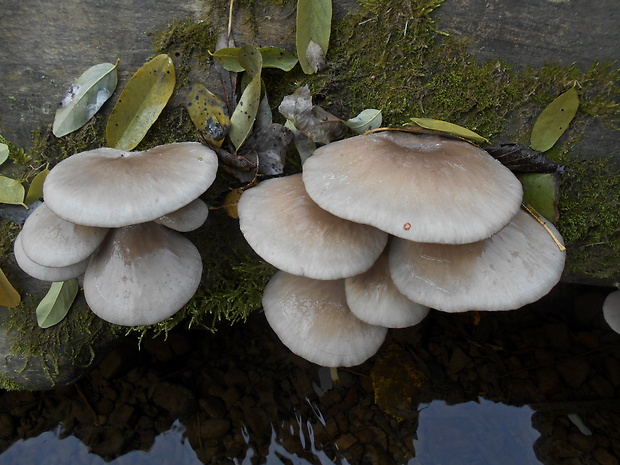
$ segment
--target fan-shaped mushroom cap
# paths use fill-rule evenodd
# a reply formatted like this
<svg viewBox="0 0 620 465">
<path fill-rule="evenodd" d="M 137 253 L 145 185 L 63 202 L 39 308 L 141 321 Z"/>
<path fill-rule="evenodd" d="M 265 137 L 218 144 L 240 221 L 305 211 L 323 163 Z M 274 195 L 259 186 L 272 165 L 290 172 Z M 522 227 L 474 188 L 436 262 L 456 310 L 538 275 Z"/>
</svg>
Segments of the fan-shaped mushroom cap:
<svg viewBox="0 0 620 465">
<path fill-rule="evenodd" d="M 179 209 L 195 199 L 209 187 L 215 178 L 218 162 L 217 157 L 212 150 L 197 142 L 182 142 L 155 147 L 143 152 L 130 152 L 109 148 L 101 148 L 73 155 L 56 165 L 49 173 L 44 184 L 44 197 L 48 207 L 63 219 L 81 225 L 104 227 L 120 227 L 150 221 Z"/>
<path fill-rule="evenodd" d="M 292 274 L 319 279 L 337 279 L 361 273 L 370 268 L 387 243 L 387 234 L 373 227 L 344 220 L 318 207 L 310 198 L 306 192 L 300 174 L 260 182 L 258 186 L 244 192 L 238 204 L 238 214 L 240 222 L 240 228 L 249 244 L 265 260 L 280 269 Z"/>
<path fill-rule="evenodd" d="M 87 259 L 96 249 L 103 240 L 109 229 L 78 225 L 64 220 L 49 209 L 43 202 L 26 220 L 20 233 L 23 250 L 30 259 L 36 263 L 48 267 L 63 267 L 75 264 Z"/>
<path fill-rule="evenodd" d="M 462 141 L 431 135 L 421 135 L 392 131 L 353 137 L 326 145 L 316 150 L 303 166 L 303 180 L 308 194 L 320 207 L 342 218 L 361 223 L 370 224 L 395 236 L 420 242 L 451 243 L 469 243 L 490 237 L 508 223 L 519 208 L 522 198 L 522 188 L 517 178 L 506 168 L 481 149 Z"/>
<path fill-rule="evenodd" d="M 345 289 L 347 303 L 352 313 L 361 320 L 369 324 L 383 326 L 389 328 L 401 328 L 413 326 L 421 322 L 429 312 L 429 308 L 411 301 L 398 290 L 391 279 L 389 271 L 387 254 L 383 253 L 369 270 L 362 274 L 351 277 L 345 279 Z"/>
<path fill-rule="evenodd" d="M 89 262 L 89 256 L 80 262 L 61 267 L 50 267 L 38 264 L 29 258 L 22 246 L 22 237 L 21 232 L 16 238 L 14 244 L 14 253 L 16 261 L 20 268 L 29 275 L 39 280 L 57 282 L 75 278 L 83 274 L 85 271 Z"/>
<path fill-rule="evenodd" d="M 200 282 L 202 267 L 201 257 L 195 246 L 181 234 L 157 224 L 150 222 L 116 229 L 111 231 L 92 258 L 84 275 L 84 289 L 86 300 L 93 312 L 103 319 L 115 324 L 132 326 L 154 324 L 171 316 L 190 300 L 196 291 Z"/>
<path fill-rule="evenodd" d="M 266 317 L 270 325 L 281 340 L 292 352 L 318 365 L 334 367 L 358 365 L 374 355 L 383 342 L 387 332 L 386 328 L 367 324 L 356 318 L 350 311 L 346 303 L 343 280 L 323 281 L 289 274 L 279 270 L 266 286 L 263 298 L 263 305 Z"/>
<path fill-rule="evenodd" d="M 157 223 L 180 232 L 188 232 L 197 229 L 203 225 L 208 217 L 209 209 L 206 203 L 200 199 L 196 199 L 187 205 L 178 210 L 174 211 L 154 220 Z"/>
<path fill-rule="evenodd" d="M 604 302 L 603 307 L 603 315 L 607 323 L 611 328 L 611 329 L 617 333 L 620 333 L 620 290 L 611 293 L 607 296 Z"/>
<path fill-rule="evenodd" d="M 547 294 L 560 279 L 565 261 L 565 252 L 560 250 L 549 233 L 532 216 L 520 209 L 512 222 L 491 238 L 471 244 L 443 244 L 421 243 L 399 239 L 392 240 L 389 253 L 389 263 L 391 276 L 398 289 L 413 301 L 447 312 L 459 312 L 473 310 L 506 310 L 515 309 L 537 300 Z M 557 238 L 561 237 L 551 223 L 546 224 Z"/>
</svg>

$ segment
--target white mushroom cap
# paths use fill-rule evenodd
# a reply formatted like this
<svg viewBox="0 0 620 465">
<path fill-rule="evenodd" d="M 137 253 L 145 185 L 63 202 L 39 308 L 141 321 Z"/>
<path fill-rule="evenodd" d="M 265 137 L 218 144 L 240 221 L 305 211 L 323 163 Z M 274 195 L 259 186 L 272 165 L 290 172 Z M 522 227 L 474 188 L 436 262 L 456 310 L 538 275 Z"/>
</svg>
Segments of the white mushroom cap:
<svg viewBox="0 0 620 465">
<path fill-rule="evenodd" d="M 14 253 L 16 261 L 20 268 L 29 275 L 39 280 L 57 282 L 75 278 L 83 274 L 88 266 L 89 261 L 89 257 L 77 263 L 61 267 L 50 267 L 41 265 L 31 260 L 26 254 L 22 246 L 22 236 L 21 231 L 16 238 L 14 245 Z"/>
<path fill-rule="evenodd" d="M 319 279 L 337 279 L 361 273 L 369 269 L 383 250 L 387 242 L 387 234 L 373 227 L 344 220 L 318 207 L 306 193 L 300 174 L 263 181 L 258 186 L 244 192 L 238 204 L 238 214 L 240 222 L 240 228 L 249 244 L 262 258 L 276 267 L 292 274 Z"/>
<path fill-rule="evenodd" d="M 195 246 L 181 234 L 155 223 L 150 222 L 116 229 L 110 232 L 91 260 L 84 277 L 84 289 L 86 300 L 93 312 L 106 321 L 116 324 L 130 326 L 154 324 L 171 316 L 179 310 L 189 301 L 196 291 L 200 282 L 202 267 L 201 257 Z"/>
<path fill-rule="evenodd" d="M 118 227 L 150 221 L 179 209 L 198 197 L 212 184 L 217 171 L 218 159 L 212 150 L 197 142 L 182 142 L 155 147 L 144 152 L 130 152 L 109 148 L 101 148 L 73 155 L 56 165 L 49 173 L 44 184 L 44 197 L 48 207 L 65 220 L 81 225 L 104 227 Z"/>
<path fill-rule="evenodd" d="M 322 208 L 340 217 L 353 221 L 372 225 L 397 237 L 420 242 L 451 243 L 469 243 L 489 237 L 507 224 L 519 208 L 522 198 L 522 187 L 517 178 L 506 168 L 481 149 L 466 142 L 432 135 L 421 135 L 392 131 L 353 137 L 326 145 L 316 150 L 303 166 L 303 180 L 308 194 Z"/>
<path fill-rule="evenodd" d="M 433 308 L 448 312 L 460 312 L 472 310 L 506 310 L 515 309 L 537 300 L 547 294 L 560 279 L 565 261 L 565 252 L 560 250 L 549 233 L 528 213 L 520 209 L 511 223 L 491 238 L 471 244 L 442 244 L 420 243 L 398 239 L 392 240 L 389 253 L 389 263 L 391 276 L 398 289 L 410 299 Z M 559 240 L 561 236 L 550 222 L 545 224 Z"/>
<path fill-rule="evenodd" d="M 291 351 L 307 360 L 319 365 L 331 367 L 358 365 L 374 355 L 383 342 L 387 333 L 387 328 L 367 324 L 356 318 L 349 309 L 346 302 L 343 280 L 323 281 L 289 274 L 279 270 L 266 286 L 263 297 L 263 305 L 267 321 L 281 340 Z"/>
<path fill-rule="evenodd" d="M 411 301 L 398 290 L 391 279 L 388 264 L 387 253 L 382 253 L 374 265 L 365 273 L 351 277 L 345 279 L 345 290 L 347 303 L 352 313 L 361 320 L 369 324 L 383 326 L 389 328 L 401 328 L 413 326 L 421 322 L 429 312 L 429 308 Z"/>
<path fill-rule="evenodd" d="M 606 298 L 603 304 L 603 315 L 607 323 L 611 328 L 611 329 L 617 333 L 620 333 L 620 290 L 616 290 L 618 291 L 611 292 Z"/>
<path fill-rule="evenodd" d="M 36 263 L 48 267 L 63 267 L 75 264 L 87 259 L 96 249 L 103 240 L 109 229 L 79 225 L 63 220 L 48 208 L 43 202 L 27 219 L 20 234 L 22 247 L 27 256 Z"/>
<path fill-rule="evenodd" d="M 174 211 L 154 220 L 157 223 L 180 232 L 188 232 L 197 229 L 203 225 L 208 217 L 209 209 L 206 203 L 200 199 L 196 199 L 187 205 L 178 210 Z"/>
</svg>

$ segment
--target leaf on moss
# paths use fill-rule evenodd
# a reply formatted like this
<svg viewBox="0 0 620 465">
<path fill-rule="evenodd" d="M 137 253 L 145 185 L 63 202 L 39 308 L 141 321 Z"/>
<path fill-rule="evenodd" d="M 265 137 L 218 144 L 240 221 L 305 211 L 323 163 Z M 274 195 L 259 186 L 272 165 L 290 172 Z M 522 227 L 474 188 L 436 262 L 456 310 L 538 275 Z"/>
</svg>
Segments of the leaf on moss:
<svg viewBox="0 0 620 465">
<path fill-rule="evenodd" d="M 245 70 L 250 79 L 242 94 L 240 99 L 230 119 L 231 123 L 231 127 L 229 133 L 230 140 L 238 150 L 250 133 L 254 124 L 258 110 L 261 98 L 261 74 L 262 60 L 261 55 L 254 46 L 247 44 L 240 48 L 239 62 Z"/>
<path fill-rule="evenodd" d="M 1 143 L 0 144 L 0 164 L 4 163 L 7 159 L 9 155 L 9 148 L 7 144 Z"/>
<path fill-rule="evenodd" d="M 357 116 L 346 121 L 345 124 L 357 134 L 362 134 L 367 131 L 381 127 L 382 121 L 382 115 L 381 110 L 373 109 L 365 109 Z"/>
<path fill-rule="evenodd" d="M 93 66 L 86 70 L 69 88 L 56 112 L 52 132 L 57 137 L 61 137 L 80 128 L 89 121 L 113 93 L 117 83 L 117 64 L 103 63 Z"/>
<path fill-rule="evenodd" d="M 276 47 L 262 47 L 258 49 L 261 54 L 263 68 L 276 68 L 285 71 L 290 71 L 298 61 L 294 54 L 284 49 Z M 220 64 L 226 71 L 237 72 L 244 72 L 244 67 L 239 63 L 240 47 L 222 48 L 211 54 Z"/>
<path fill-rule="evenodd" d="M 63 282 L 53 282 L 49 291 L 36 308 L 36 312 L 38 325 L 42 328 L 48 328 L 60 322 L 67 314 L 77 294 L 79 287 L 77 277 Z"/>
<path fill-rule="evenodd" d="M 478 143 L 487 143 L 489 140 L 481 136 L 473 131 L 453 123 L 429 118 L 411 118 L 411 121 L 416 125 L 423 128 L 446 133 L 452 135 L 459 137 Z"/>
<path fill-rule="evenodd" d="M 149 129 L 157 119 L 169 100 L 174 90 L 176 78 L 173 62 L 168 55 L 161 54 L 149 61 L 136 72 L 127 83 L 107 122 L 106 131 L 106 137 L 108 146 L 124 150 L 133 150 L 146 134 Z"/>
<path fill-rule="evenodd" d="M 328 48 L 331 30 L 332 4 L 331 0 L 298 0 L 297 6 L 296 27 L 296 43 L 297 57 L 304 73 L 308 74 L 312 74 L 321 70 L 325 62 L 325 58 Z"/>
<path fill-rule="evenodd" d="M 532 149 L 544 152 L 548 150 L 554 145 L 564 132 L 574 117 L 579 106 L 579 98 L 575 86 L 552 101 L 543 111 L 539 116 L 532 130 L 530 145 Z"/>
<path fill-rule="evenodd" d="M 8 280 L 4 273 L 0 268 L 0 305 L 9 308 L 15 308 L 20 304 L 21 300 L 19 293 L 15 289 Z"/>
<path fill-rule="evenodd" d="M 559 186 L 558 175 L 555 173 L 523 173 L 517 175 L 523 186 L 524 192 L 523 197 L 523 201 L 534 208 L 540 214 L 553 223 L 556 223 L 559 219 Z"/>
<path fill-rule="evenodd" d="M 22 184 L 18 181 L 14 179 L 3 176 L 0 176 L 0 203 L 19 205 L 27 206 L 24 203 L 25 190 Z"/>
<path fill-rule="evenodd" d="M 243 189 L 237 188 L 231 191 L 227 194 L 225 198 L 223 207 L 228 215 L 233 218 L 238 219 L 238 203 L 243 193 Z"/>
<path fill-rule="evenodd" d="M 227 112 L 225 103 L 211 92 L 202 84 L 195 84 L 190 89 L 186 97 L 185 104 L 192 121 L 201 135 L 209 142 L 220 147 L 230 127 L 231 122 Z"/>
<path fill-rule="evenodd" d="M 42 198 L 43 196 L 43 185 L 46 177 L 50 170 L 46 167 L 43 171 L 39 172 L 33 179 L 30 185 L 25 198 L 25 203 L 28 205 Z"/>
</svg>

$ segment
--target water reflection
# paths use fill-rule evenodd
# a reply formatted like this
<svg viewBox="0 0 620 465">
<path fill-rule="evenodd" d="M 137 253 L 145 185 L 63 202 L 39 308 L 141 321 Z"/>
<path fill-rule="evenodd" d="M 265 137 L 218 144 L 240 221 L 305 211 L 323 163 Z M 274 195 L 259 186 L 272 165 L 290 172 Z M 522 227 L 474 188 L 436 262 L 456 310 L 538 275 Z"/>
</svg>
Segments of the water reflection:
<svg viewBox="0 0 620 465">
<path fill-rule="evenodd" d="M 599 310 L 605 293 L 587 289 L 576 296 L 571 287 L 565 295 L 556 295 L 515 313 L 446 315 L 434 311 L 420 328 L 391 331 L 384 347 L 367 364 L 333 373 L 292 355 L 266 327 L 263 315 L 255 314 L 247 323 L 207 336 L 201 331 L 176 331 L 165 340 L 144 340 L 141 349 L 130 339 L 77 385 L 48 392 L 3 392 L 0 399 L 0 464 L 29 463 L 36 465 L 55 463 L 98 464 L 155 463 L 267 465 L 276 464 L 392 465 L 507 464 L 565 464 L 617 465 L 620 449 L 620 336 L 606 327 Z"/>
<path fill-rule="evenodd" d="M 531 417 L 534 412 L 529 406 L 515 407 L 480 399 L 479 401 L 448 405 L 443 401 L 434 401 L 425 406 L 421 406 L 417 433 L 418 439 L 414 441 L 416 456 L 407 465 L 491 465 L 540 465 L 534 453 L 533 444 L 540 435 L 532 426 Z"/>
<path fill-rule="evenodd" d="M 0 455 L 0 464 L 5 465 L 55 465 L 71 464 L 78 465 L 127 465 L 201 465 L 195 452 L 185 437 L 185 427 L 177 419 L 169 430 L 156 436 L 152 448 L 148 451 L 135 450 L 106 463 L 102 457 L 89 452 L 89 448 L 73 435 L 62 438 L 63 434 L 62 424 L 52 431 L 46 432 L 36 437 L 18 441 Z"/>
</svg>

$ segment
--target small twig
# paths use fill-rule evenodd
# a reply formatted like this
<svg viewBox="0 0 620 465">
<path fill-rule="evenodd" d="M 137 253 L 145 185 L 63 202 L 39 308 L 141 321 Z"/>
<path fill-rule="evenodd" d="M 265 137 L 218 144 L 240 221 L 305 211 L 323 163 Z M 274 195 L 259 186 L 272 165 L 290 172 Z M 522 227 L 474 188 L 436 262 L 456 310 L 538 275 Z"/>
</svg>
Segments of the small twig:
<svg viewBox="0 0 620 465">
<path fill-rule="evenodd" d="M 538 212 L 529 205 L 523 202 L 522 206 L 535 220 L 541 224 L 551 237 L 558 247 L 561 252 L 566 251 L 566 247 L 562 243 L 551 230 Z"/>
</svg>

